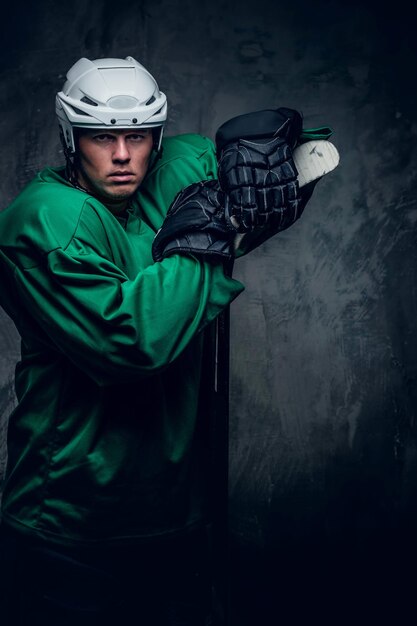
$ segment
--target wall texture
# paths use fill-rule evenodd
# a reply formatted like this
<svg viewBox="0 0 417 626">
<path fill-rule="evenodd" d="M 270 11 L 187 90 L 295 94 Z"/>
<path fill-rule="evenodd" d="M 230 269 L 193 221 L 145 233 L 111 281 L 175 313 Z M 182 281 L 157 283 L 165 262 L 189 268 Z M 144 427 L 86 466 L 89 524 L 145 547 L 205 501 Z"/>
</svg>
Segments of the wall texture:
<svg viewBox="0 0 417 626">
<path fill-rule="evenodd" d="M 372 2 L 251 2 L 200 2 L 165 0 L 119 3 L 89 0 L 62 3 L 40 0 L 23 9 L 17 3 L 7 8 L 0 66 L 0 130 L 4 155 L 0 165 L 0 206 L 4 207 L 41 166 L 63 161 L 54 118 L 54 93 L 61 87 L 67 68 L 81 56 L 135 56 L 155 75 L 170 104 L 168 134 L 197 131 L 213 137 L 217 126 L 235 114 L 286 105 L 302 111 L 305 126 L 331 125 L 341 157 L 340 168 L 320 182 L 303 217 L 296 225 L 235 263 L 235 275 L 245 283 L 246 291 L 231 307 L 230 525 L 232 542 L 231 577 L 231 613 L 234 624 L 301 623 L 307 616 L 338 623 L 350 612 L 357 620 L 386 614 L 390 600 L 396 614 L 405 609 L 413 579 L 407 571 L 417 555 L 414 530 L 417 519 L 416 358 L 416 182 L 417 93 L 413 72 L 416 47 L 410 19 L 399 4 L 392 13 Z M 17 334 L 4 313 L 0 317 L 0 473 L 5 464 L 4 430 L 13 401 L 12 377 L 19 350 Z"/>
</svg>

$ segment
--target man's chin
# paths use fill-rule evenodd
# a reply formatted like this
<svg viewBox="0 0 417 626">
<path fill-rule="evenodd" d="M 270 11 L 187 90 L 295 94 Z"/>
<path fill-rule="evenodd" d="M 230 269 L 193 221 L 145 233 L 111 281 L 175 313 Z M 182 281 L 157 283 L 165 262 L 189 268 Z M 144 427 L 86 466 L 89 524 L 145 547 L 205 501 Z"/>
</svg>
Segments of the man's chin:
<svg viewBox="0 0 417 626">
<path fill-rule="evenodd" d="M 119 202 L 130 199 L 135 193 L 140 185 L 128 184 L 121 184 L 119 185 L 112 185 L 111 187 L 104 190 L 103 197 L 109 202 Z"/>
</svg>

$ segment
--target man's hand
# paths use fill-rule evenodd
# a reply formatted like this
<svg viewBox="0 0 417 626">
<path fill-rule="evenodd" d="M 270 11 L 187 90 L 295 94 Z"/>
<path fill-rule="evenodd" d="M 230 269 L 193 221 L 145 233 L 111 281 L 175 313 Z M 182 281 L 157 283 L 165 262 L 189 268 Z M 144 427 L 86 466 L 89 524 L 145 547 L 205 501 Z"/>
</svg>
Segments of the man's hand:
<svg viewBox="0 0 417 626">
<path fill-rule="evenodd" d="M 228 198 L 227 217 L 239 232 L 248 232 L 267 226 L 275 229 L 281 226 L 285 228 L 296 220 L 298 216 L 299 190 L 297 172 L 289 145 L 282 137 L 251 140 L 242 139 L 229 143 L 222 152 L 219 160 L 218 171 L 219 183 Z"/>
<path fill-rule="evenodd" d="M 206 261 L 221 262 L 230 261 L 233 257 L 233 241 L 237 231 L 232 224 L 228 224 L 225 217 L 225 207 L 227 199 L 221 190 L 217 180 L 209 180 L 189 185 L 177 195 L 168 211 L 164 222 L 154 239 L 152 247 L 152 254 L 155 261 L 160 261 L 164 258 L 173 254 L 189 254 Z"/>
<path fill-rule="evenodd" d="M 298 142 L 302 129 L 302 119 L 300 114 L 292 109 L 280 108 L 276 110 L 265 110 L 238 116 L 224 123 L 216 132 L 216 141 L 218 160 L 218 176 L 221 188 L 229 198 L 228 217 L 239 232 L 251 232 L 260 228 L 269 227 L 275 231 L 286 228 L 299 217 L 299 202 L 300 196 L 297 178 L 298 173 L 292 157 L 292 149 Z"/>
<path fill-rule="evenodd" d="M 327 157 L 322 159 L 323 164 L 312 163 L 314 171 L 310 171 L 309 159 L 311 155 L 307 153 L 301 161 L 305 185 L 301 190 L 292 151 L 302 139 L 328 138 L 332 131 L 326 127 L 303 131 L 301 115 L 293 109 L 282 108 L 275 110 L 260 111 L 235 117 L 223 124 L 216 133 L 219 179 L 192 184 L 179 193 L 168 211 L 165 221 L 154 239 L 152 250 L 154 260 L 158 261 L 175 253 L 189 254 L 201 259 L 216 262 L 225 262 L 250 251 L 272 236 L 292 225 L 301 215 L 312 194 L 318 179 L 337 165 L 336 161 L 329 165 Z"/>
</svg>

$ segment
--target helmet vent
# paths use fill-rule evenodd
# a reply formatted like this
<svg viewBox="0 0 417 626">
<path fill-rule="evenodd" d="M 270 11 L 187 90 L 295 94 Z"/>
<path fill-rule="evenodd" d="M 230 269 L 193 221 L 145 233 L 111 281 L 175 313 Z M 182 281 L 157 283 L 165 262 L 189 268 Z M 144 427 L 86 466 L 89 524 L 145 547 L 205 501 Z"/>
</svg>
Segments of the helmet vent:
<svg viewBox="0 0 417 626">
<path fill-rule="evenodd" d="M 147 106 L 153 103 L 156 99 L 153 94 L 151 97 L 151 99 L 150 97 L 148 101 L 146 101 L 145 105 Z"/>
<path fill-rule="evenodd" d="M 72 108 L 73 110 L 76 114 L 88 117 L 92 117 L 89 114 L 83 111 L 72 105 Z"/>
<path fill-rule="evenodd" d="M 81 98 L 81 102 L 83 102 L 89 105 L 94 106 L 98 106 L 98 104 L 86 96 L 85 96 Z"/>
</svg>

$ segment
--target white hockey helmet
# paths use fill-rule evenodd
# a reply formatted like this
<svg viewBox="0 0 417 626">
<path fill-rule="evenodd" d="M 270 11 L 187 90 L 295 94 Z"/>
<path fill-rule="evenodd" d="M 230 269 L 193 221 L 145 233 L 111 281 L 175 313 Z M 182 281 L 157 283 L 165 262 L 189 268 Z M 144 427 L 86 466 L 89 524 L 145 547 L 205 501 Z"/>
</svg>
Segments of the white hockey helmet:
<svg viewBox="0 0 417 626">
<path fill-rule="evenodd" d="M 167 100 L 165 94 L 160 91 L 154 78 L 142 65 L 133 58 L 129 56 L 124 59 L 107 58 L 92 60 L 81 58 L 69 69 L 64 86 L 56 96 L 56 110 L 59 124 L 62 130 L 64 144 L 69 154 L 75 154 L 74 127 L 87 128 L 160 128 L 156 149 L 160 151 L 164 124 L 167 117 Z"/>
</svg>

